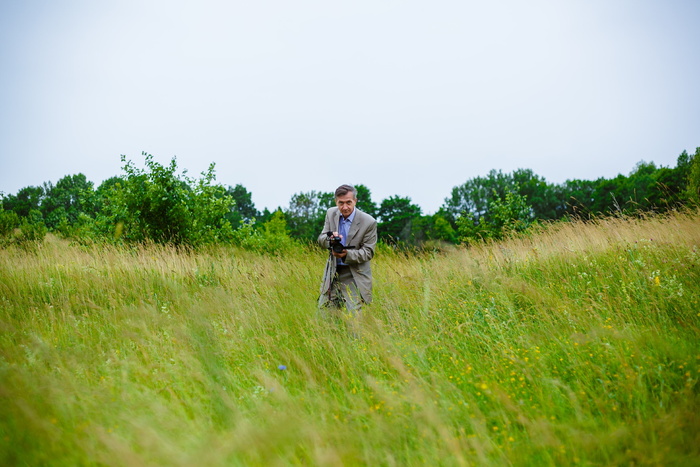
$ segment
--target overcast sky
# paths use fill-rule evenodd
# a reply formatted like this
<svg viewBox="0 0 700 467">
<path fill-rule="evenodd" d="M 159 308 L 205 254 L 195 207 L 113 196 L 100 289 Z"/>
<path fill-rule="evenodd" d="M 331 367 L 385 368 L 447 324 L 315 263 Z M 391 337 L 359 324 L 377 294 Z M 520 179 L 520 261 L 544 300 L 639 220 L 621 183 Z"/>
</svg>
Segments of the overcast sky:
<svg viewBox="0 0 700 467">
<path fill-rule="evenodd" d="M 506 172 L 528 167 L 551 183 L 628 174 L 640 160 L 673 167 L 681 151 L 694 152 L 700 141 L 700 0 L 409 1 L 310 1 L 298 0 L 196 1 L 0 0 L 0 191 L 14 195 L 20 188 L 83 172 L 96 186 L 108 177 L 122 174 L 120 154 L 142 166 L 144 150 L 166 165 L 174 155 L 190 176 L 198 176 L 214 161 L 218 184 L 242 184 L 249 190 L 258 209 L 286 207 L 294 192 L 332 191 L 341 183 L 362 183 L 371 189 L 375 203 L 393 195 L 408 196 L 428 214 L 437 210 L 454 187 L 494 169 Z"/>
</svg>

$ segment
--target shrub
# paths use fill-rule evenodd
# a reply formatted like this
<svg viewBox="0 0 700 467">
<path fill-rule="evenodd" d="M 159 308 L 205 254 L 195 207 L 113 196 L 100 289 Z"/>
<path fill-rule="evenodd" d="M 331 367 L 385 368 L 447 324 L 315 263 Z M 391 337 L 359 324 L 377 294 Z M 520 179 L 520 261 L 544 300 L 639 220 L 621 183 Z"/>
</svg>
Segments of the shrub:
<svg viewBox="0 0 700 467">
<path fill-rule="evenodd" d="M 21 222 L 19 217 L 14 211 L 0 210 L 0 239 L 10 237 L 13 233 L 15 229 L 19 227 Z"/>
<path fill-rule="evenodd" d="M 197 245 L 231 240 L 233 230 L 225 215 L 230 212 L 234 202 L 232 198 L 226 194 L 223 186 L 214 184 L 214 164 L 210 165 L 207 172 L 202 173 L 202 178 L 198 180 L 177 174 L 176 158 L 172 159 L 169 166 L 164 166 L 154 161 L 152 155 L 144 153 L 146 169 L 139 169 L 123 157 L 125 176 L 106 191 L 101 202 L 103 210 L 96 220 L 96 225 L 105 237 L 128 242 L 152 241 L 162 243 Z"/>
<path fill-rule="evenodd" d="M 286 221 L 282 212 L 278 210 L 274 212 L 270 219 L 258 228 L 254 220 L 242 223 L 240 227 L 232 233 L 232 240 L 234 244 L 248 250 L 264 253 L 268 253 L 279 255 L 289 251 L 296 243 L 289 235 Z"/>
</svg>

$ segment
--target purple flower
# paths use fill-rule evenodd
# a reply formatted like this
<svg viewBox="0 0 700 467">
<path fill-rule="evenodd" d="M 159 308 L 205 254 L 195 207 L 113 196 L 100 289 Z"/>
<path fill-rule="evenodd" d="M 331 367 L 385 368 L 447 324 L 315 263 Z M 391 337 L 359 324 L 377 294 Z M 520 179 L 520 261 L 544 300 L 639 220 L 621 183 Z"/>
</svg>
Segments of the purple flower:
<svg viewBox="0 0 700 467">
<path fill-rule="evenodd" d="M 288 368 L 284 365 L 279 365 L 278 368 L 279 370 L 283 371 L 287 369 Z"/>
</svg>

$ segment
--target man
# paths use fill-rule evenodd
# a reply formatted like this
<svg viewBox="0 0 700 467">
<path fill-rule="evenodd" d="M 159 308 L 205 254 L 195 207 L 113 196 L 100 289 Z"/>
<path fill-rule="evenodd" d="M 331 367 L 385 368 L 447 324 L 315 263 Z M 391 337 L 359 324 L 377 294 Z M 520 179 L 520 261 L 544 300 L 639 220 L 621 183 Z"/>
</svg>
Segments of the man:
<svg viewBox="0 0 700 467">
<path fill-rule="evenodd" d="M 357 209 L 357 191 L 352 185 L 342 185 L 335 190 L 336 207 L 328 209 L 326 216 L 323 231 L 318 237 L 319 245 L 329 249 L 331 237 L 327 233 L 332 232 L 332 237 L 340 237 L 340 242 L 345 247 L 340 253 L 330 248 L 319 298 L 319 307 L 332 305 L 339 308 L 344 305 L 353 316 L 358 317 L 363 303 L 372 303 L 372 277 L 370 261 L 373 257 L 377 239 L 377 222 L 372 216 Z"/>
</svg>

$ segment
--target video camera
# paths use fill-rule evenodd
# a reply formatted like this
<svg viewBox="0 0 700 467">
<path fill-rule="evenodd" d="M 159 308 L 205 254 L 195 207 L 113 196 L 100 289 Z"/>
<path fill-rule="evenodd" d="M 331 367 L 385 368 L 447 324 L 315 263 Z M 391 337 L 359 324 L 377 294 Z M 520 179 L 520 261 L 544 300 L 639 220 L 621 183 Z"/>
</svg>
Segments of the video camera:
<svg viewBox="0 0 700 467">
<path fill-rule="evenodd" d="M 327 231 L 326 234 L 328 238 L 330 245 L 328 249 L 336 253 L 341 253 L 347 249 L 354 249 L 354 246 L 344 246 L 341 242 L 341 236 L 334 236 L 332 231 Z"/>
</svg>

